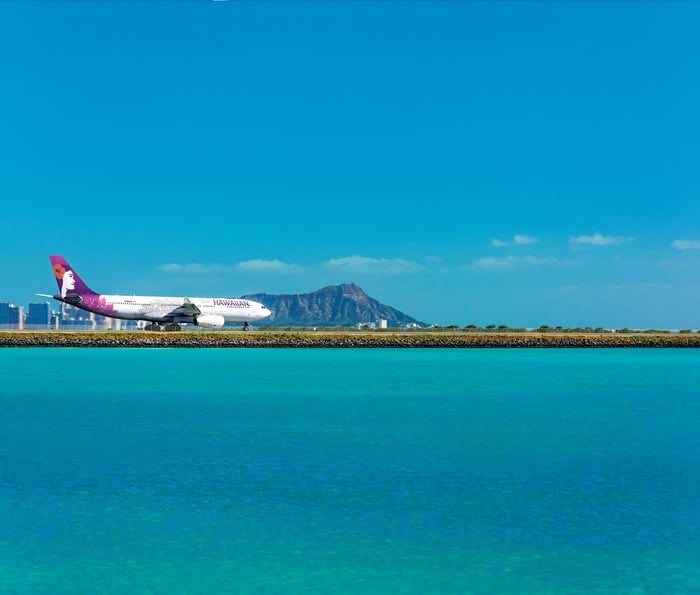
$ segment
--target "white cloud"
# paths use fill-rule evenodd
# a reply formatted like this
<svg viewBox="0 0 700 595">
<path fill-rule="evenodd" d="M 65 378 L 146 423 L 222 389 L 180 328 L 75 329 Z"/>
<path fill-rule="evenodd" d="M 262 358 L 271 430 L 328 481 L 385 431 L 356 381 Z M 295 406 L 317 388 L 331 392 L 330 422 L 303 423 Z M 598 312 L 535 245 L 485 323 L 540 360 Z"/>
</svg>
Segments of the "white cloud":
<svg viewBox="0 0 700 595">
<path fill-rule="evenodd" d="M 352 256 L 329 260 L 322 264 L 324 268 L 361 273 L 403 274 L 415 273 L 423 269 L 419 264 L 399 258 L 395 258 L 391 259 L 366 257 L 354 255 Z"/>
<path fill-rule="evenodd" d="M 253 259 L 255 260 L 244 261 L 233 265 L 211 264 L 200 264 L 196 263 L 186 264 L 172 263 L 159 266 L 159 270 L 166 273 L 189 274 L 195 275 L 200 274 L 215 274 L 239 272 L 262 272 L 285 273 L 293 273 L 302 270 L 298 265 L 285 263 L 277 260 L 271 260 Z"/>
<path fill-rule="evenodd" d="M 536 267 L 547 266 L 568 266 L 580 263 L 576 261 L 563 261 L 555 257 L 515 256 L 510 255 L 505 257 L 487 257 L 476 260 L 472 263 L 471 268 L 478 270 L 495 272 L 519 270 Z"/>
<path fill-rule="evenodd" d="M 516 234 L 511 241 L 508 241 L 496 239 L 492 240 L 492 244 L 496 247 L 502 248 L 503 247 L 519 246 L 530 245 L 539 242 L 539 238 L 521 234 Z"/>
<path fill-rule="evenodd" d="M 298 265 L 285 263 L 278 260 L 270 260 L 254 259 L 247 261 L 241 262 L 235 265 L 235 269 L 239 271 L 260 272 L 289 273 L 299 272 L 302 268 Z"/>
<path fill-rule="evenodd" d="M 700 241 L 682 240 L 676 240 L 670 245 L 673 247 L 680 250 L 700 250 Z"/>
<path fill-rule="evenodd" d="M 187 264 L 171 263 L 169 264 L 165 264 L 158 267 L 160 271 L 168 273 L 197 274 L 204 274 L 219 273 L 225 268 L 221 265 L 208 265 L 195 263 Z"/>
<path fill-rule="evenodd" d="M 621 244 L 625 242 L 635 240 L 631 237 L 617 236 L 604 236 L 599 233 L 595 233 L 594 235 L 583 235 L 574 237 L 570 237 L 569 242 L 575 245 L 588 245 L 603 246 Z"/>
</svg>

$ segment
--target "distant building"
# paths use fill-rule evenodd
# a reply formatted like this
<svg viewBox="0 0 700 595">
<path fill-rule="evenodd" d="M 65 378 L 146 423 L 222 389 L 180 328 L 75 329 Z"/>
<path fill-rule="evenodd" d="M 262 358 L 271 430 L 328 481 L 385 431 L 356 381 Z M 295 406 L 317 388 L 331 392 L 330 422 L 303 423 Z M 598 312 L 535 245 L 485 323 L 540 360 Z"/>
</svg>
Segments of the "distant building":
<svg viewBox="0 0 700 595">
<path fill-rule="evenodd" d="M 5 325 L 10 324 L 10 309 L 11 305 L 7 302 L 0 302 L 0 324 Z"/>
<path fill-rule="evenodd" d="M 51 311 L 49 302 L 35 302 L 29 304 L 28 316 L 26 321 L 28 325 L 43 326 L 49 326 L 51 323 Z"/>
<path fill-rule="evenodd" d="M 10 320 L 9 324 L 14 325 L 21 331 L 24 327 L 24 308 L 20 306 L 16 307 L 10 304 Z"/>
<path fill-rule="evenodd" d="M 61 316 L 62 322 L 89 322 L 91 318 L 91 313 L 62 302 L 61 307 Z"/>
<path fill-rule="evenodd" d="M 382 329 L 388 329 L 388 321 L 384 319 L 380 319 L 378 322 L 360 323 L 356 325 L 357 330 L 367 329 L 371 330 Z"/>
</svg>

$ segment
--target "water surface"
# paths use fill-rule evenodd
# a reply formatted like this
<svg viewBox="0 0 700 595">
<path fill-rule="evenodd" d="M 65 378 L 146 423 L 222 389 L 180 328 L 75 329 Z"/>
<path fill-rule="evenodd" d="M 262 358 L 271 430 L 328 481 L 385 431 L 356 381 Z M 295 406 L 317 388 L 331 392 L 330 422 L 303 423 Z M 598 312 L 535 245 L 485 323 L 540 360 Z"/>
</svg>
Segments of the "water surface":
<svg viewBox="0 0 700 595">
<path fill-rule="evenodd" d="M 0 359 L 0 593 L 280 593 L 700 593 L 700 350 L 468 350 L 84 349 L 4 349 Z"/>
</svg>

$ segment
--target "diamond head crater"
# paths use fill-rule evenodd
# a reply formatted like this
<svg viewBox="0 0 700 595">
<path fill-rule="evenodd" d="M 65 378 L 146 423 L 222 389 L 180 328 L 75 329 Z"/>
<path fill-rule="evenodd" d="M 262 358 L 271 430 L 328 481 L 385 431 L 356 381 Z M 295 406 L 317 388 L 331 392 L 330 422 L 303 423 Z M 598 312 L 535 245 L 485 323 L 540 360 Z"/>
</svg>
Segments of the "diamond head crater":
<svg viewBox="0 0 700 595">
<path fill-rule="evenodd" d="M 405 327 L 410 325 L 425 326 L 427 325 L 390 306 L 385 305 L 370 297 L 355 283 L 328 286 L 314 292 L 302 294 L 286 294 L 278 295 L 259 293 L 242 296 L 243 299 L 249 299 L 262 303 L 273 312 L 270 317 L 264 321 L 264 326 L 283 327 L 346 327 L 376 323 L 381 320 L 387 320 L 387 327 Z"/>
</svg>

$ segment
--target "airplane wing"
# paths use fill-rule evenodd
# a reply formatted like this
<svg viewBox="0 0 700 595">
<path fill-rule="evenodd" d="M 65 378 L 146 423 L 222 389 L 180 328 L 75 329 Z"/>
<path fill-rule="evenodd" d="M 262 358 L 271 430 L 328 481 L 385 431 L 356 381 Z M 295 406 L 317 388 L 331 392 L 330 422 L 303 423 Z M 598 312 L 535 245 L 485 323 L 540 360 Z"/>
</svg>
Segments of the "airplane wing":
<svg viewBox="0 0 700 595">
<path fill-rule="evenodd" d="M 186 297 L 182 305 L 169 312 L 166 316 L 169 317 L 180 317 L 182 318 L 189 317 L 193 318 L 201 314 L 201 310 Z"/>
</svg>

